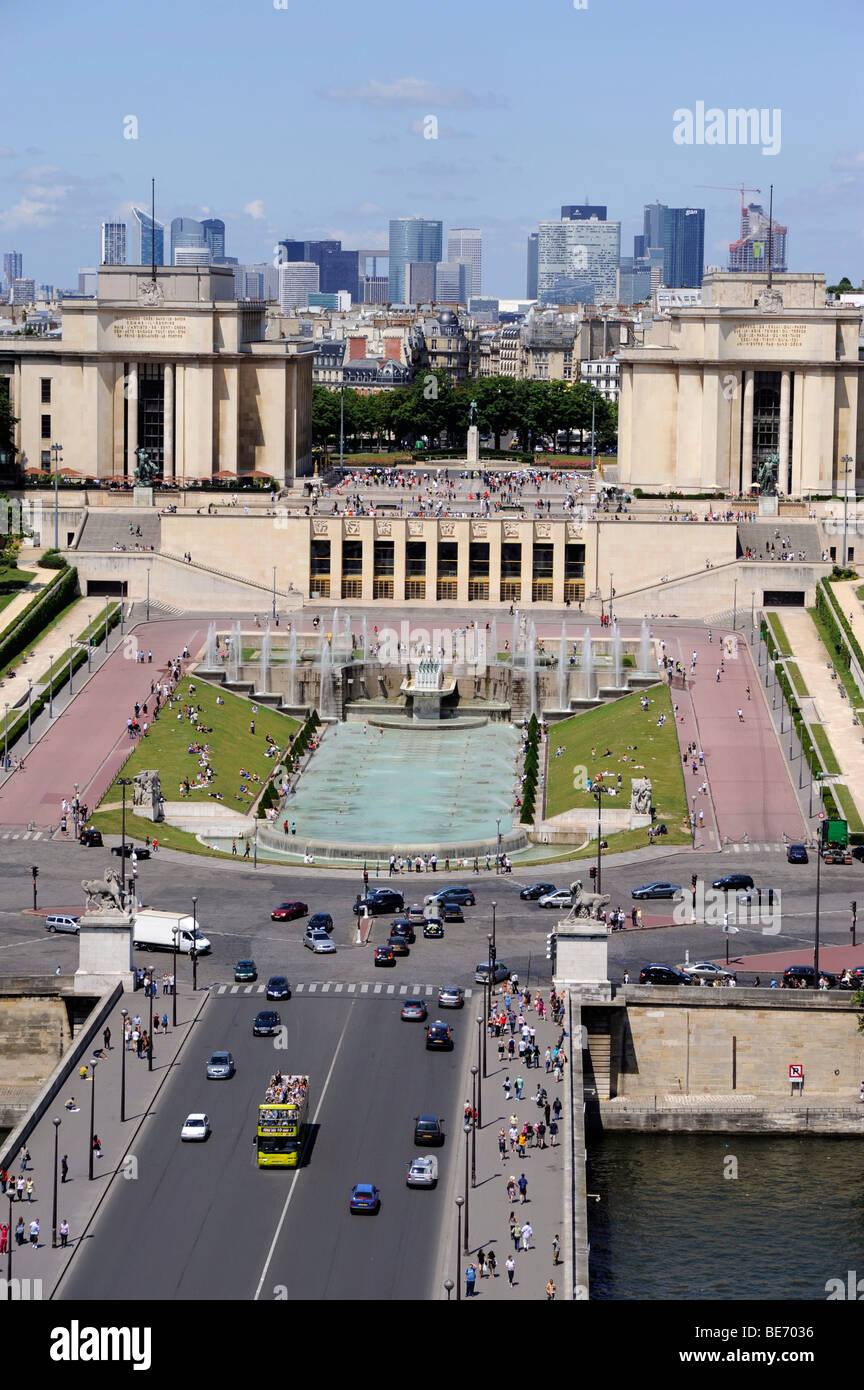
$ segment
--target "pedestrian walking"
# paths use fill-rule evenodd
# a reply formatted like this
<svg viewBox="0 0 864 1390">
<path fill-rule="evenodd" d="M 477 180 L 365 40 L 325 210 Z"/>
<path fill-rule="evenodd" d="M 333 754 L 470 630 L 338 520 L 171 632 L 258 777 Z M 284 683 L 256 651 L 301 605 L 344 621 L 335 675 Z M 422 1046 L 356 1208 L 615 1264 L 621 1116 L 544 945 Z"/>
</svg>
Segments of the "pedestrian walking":
<svg viewBox="0 0 864 1390">
<path fill-rule="evenodd" d="M 9 1227 L 7 1223 L 0 1223 L 0 1255 L 6 1254 L 8 1250 Z"/>
<path fill-rule="evenodd" d="M 32 1249 L 37 1249 L 38 1245 L 40 1229 L 40 1221 L 35 1217 L 30 1223 L 29 1230 L 29 1238 Z"/>
<path fill-rule="evenodd" d="M 511 1098 L 511 1084 L 509 1076 L 507 1076 L 502 1084 L 502 1089 L 504 1090 L 505 1098 L 508 1102 Z"/>
<path fill-rule="evenodd" d="M 95 1155 L 98 1159 L 102 1157 L 102 1150 L 101 1141 L 98 1134 L 94 1135 L 92 1147 Z"/>
<path fill-rule="evenodd" d="M 61 1248 L 67 1248 L 70 1231 L 69 1225 L 67 1220 L 63 1219 L 60 1224 L 59 1231 Z"/>
<path fill-rule="evenodd" d="M 248 859 L 250 856 L 250 843 L 248 839 L 245 841 L 244 856 L 243 854 L 244 859 Z"/>
<path fill-rule="evenodd" d="M 68 1172 L 68 1156 L 64 1154 L 61 1159 L 61 1183 L 66 1183 Z"/>
<path fill-rule="evenodd" d="M 26 1184 L 26 1179 L 22 1176 L 20 1176 L 16 1181 L 16 1199 L 19 1203 L 23 1201 L 24 1192 Z"/>
<path fill-rule="evenodd" d="M 512 1175 L 508 1177 L 506 1187 L 507 1197 L 511 1205 L 515 1201 L 517 1190 L 517 1185 L 515 1180 Z"/>
<path fill-rule="evenodd" d="M 738 708 L 737 713 L 739 722 L 742 723 L 744 722 L 743 710 L 740 708 Z"/>
<path fill-rule="evenodd" d="M 559 1097 L 556 1097 L 553 1103 L 552 1108 L 556 1122 L 560 1119 L 560 1115 L 563 1107 L 562 1103 Z"/>
<path fill-rule="evenodd" d="M 515 1079 L 516 1100 L 521 1101 L 524 1087 L 524 1079 L 520 1076 Z"/>
<path fill-rule="evenodd" d="M 23 1217 L 20 1216 L 15 1228 L 15 1236 L 16 1242 L 19 1247 L 23 1245 L 26 1229 Z"/>
<path fill-rule="evenodd" d="M 545 1287 L 547 1301 L 554 1301 L 557 1290 L 554 1282 L 551 1277 L 550 1278 Z"/>
<path fill-rule="evenodd" d="M 557 1232 L 553 1239 L 552 1245 L 553 1265 L 556 1266 L 560 1263 L 560 1238 Z"/>
<path fill-rule="evenodd" d="M 498 1143 L 499 1151 L 502 1161 L 506 1162 L 507 1154 L 507 1141 L 505 1128 L 502 1126 L 498 1133 Z"/>
<path fill-rule="evenodd" d="M 481 1279 L 487 1276 L 486 1263 L 486 1256 L 485 1252 L 482 1248 L 478 1251 L 477 1260 L 477 1264 L 479 1275 Z"/>
<path fill-rule="evenodd" d="M 466 1297 L 473 1296 L 475 1291 L 476 1275 L 476 1266 L 472 1263 L 466 1268 L 465 1275 L 465 1286 Z"/>
<path fill-rule="evenodd" d="M 527 1251 L 531 1249 L 531 1240 L 533 1236 L 533 1229 L 529 1221 L 523 1224 L 521 1233 L 524 1251 Z"/>
<path fill-rule="evenodd" d="M 488 1271 L 492 1278 L 497 1278 L 497 1263 L 494 1250 L 490 1250 L 486 1261 Z"/>
<path fill-rule="evenodd" d="M 32 1203 L 33 1199 L 34 1182 L 32 1177 L 28 1177 L 25 1187 L 28 1203 Z"/>
<path fill-rule="evenodd" d="M 20 1170 L 22 1173 L 26 1171 L 31 1158 L 29 1150 L 25 1145 L 20 1162 Z"/>
<path fill-rule="evenodd" d="M 506 1260 L 505 1265 L 508 1281 L 508 1285 L 511 1289 L 514 1285 L 515 1267 L 515 1260 L 511 1254 Z"/>
<path fill-rule="evenodd" d="M 0 1172 L 0 1189 L 4 1195 L 6 1194 L 9 1177 L 8 1170 L 4 1167 Z M 864 1100 L 864 1095 L 860 1098 Z"/>
<path fill-rule="evenodd" d="M 514 1251 L 518 1253 L 520 1248 L 521 1234 L 522 1229 L 520 1223 L 516 1219 L 513 1213 L 511 1213 L 510 1233 L 514 1244 Z"/>
<path fill-rule="evenodd" d="M 558 1131 L 558 1121 L 554 1119 L 549 1123 L 550 1147 L 555 1147 Z"/>
<path fill-rule="evenodd" d="M 527 1201 L 528 1182 L 523 1171 L 517 1181 L 517 1186 L 519 1190 L 520 1198 L 520 1204 L 525 1204 Z"/>
<path fill-rule="evenodd" d="M 111 1030 L 107 1025 L 103 1031 L 103 1045 L 106 1051 L 110 1050 Z"/>
</svg>

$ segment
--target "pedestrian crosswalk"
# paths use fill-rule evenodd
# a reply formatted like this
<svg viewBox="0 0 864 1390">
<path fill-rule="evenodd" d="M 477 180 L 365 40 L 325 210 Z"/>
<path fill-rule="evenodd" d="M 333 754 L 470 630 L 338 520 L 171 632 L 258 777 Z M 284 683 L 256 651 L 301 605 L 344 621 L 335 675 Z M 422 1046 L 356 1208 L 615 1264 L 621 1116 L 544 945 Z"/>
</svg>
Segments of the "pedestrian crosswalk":
<svg viewBox="0 0 864 1390">
<path fill-rule="evenodd" d="M 734 843 L 723 847 L 734 853 L 770 853 L 774 852 L 785 853 L 788 846 L 784 843 L 746 842 L 748 843 Z"/>
<path fill-rule="evenodd" d="M 15 831 L 7 830 L 0 835 L 3 840 L 38 840 L 42 838 L 43 831 L 19 830 Z"/>
<path fill-rule="evenodd" d="M 303 982 L 292 985 L 292 994 L 325 995 L 350 995 L 430 997 L 438 992 L 438 986 L 414 984 L 386 984 L 382 981 L 376 982 L 358 982 L 327 981 L 323 982 Z M 262 983 L 249 985 L 220 983 L 210 987 L 216 995 L 230 994 L 263 995 L 266 991 L 266 985 Z M 473 993 L 471 987 L 464 990 L 466 1000 L 471 998 Z"/>
</svg>

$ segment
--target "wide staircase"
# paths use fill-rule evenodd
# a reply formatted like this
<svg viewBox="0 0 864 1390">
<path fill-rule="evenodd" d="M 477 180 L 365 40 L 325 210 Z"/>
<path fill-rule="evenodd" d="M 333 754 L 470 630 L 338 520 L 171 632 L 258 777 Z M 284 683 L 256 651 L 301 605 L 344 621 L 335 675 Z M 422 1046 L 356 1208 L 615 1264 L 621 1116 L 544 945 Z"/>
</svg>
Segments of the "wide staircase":
<svg viewBox="0 0 864 1390">
<path fill-rule="evenodd" d="M 792 550 L 796 560 L 803 551 L 805 562 L 816 563 L 821 561 L 822 552 L 825 547 L 818 522 L 814 520 L 794 521 L 779 516 L 755 522 L 739 523 L 737 529 L 739 557 L 743 557 L 749 547 L 752 558 L 763 562 L 770 559 L 771 551 L 766 552 L 765 546 L 774 543 L 774 554 L 778 560 L 786 538 L 790 537 L 790 545 L 784 548 Z M 780 534 L 779 540 L 776 535 L 777 530 Z"/>
<path fill-rule="evenodd" d="M 77 548 L 83 551 L 113 551 L 115 543 L 134 551 L 135 547 L 159 550 L 161 541 L 161 519 L 157 514 L 142 508 L 116 511 L 98 508 L 88 512 Z M 139 528 L 142 534 L 137 534 Z"/>
</svg>

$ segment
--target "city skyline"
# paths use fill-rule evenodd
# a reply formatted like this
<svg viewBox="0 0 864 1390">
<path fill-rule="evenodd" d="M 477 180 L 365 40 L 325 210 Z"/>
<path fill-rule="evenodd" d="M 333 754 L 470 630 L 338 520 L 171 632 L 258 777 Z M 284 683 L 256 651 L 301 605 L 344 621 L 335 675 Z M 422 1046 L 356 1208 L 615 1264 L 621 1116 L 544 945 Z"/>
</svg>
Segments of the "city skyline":
<svg viewBox="0 0 864 1390">
<path fill-rule="evenodd" d="M 792 268 L 860 278 L 864 159 L 858 144 L 853 92 L 840 83 L 816 126 L 796 68 L 802 53 L 842 49 L 857 19 L 851 0 L 840 0 L 827 11 L 777 6 L 769 68 L 758 44 L 744 47 L 677 0 L 663 4 L 662 39 L 656 27 L 658 13 L 632 1 L 548 10 L 541 25 L 530 24 L 514 0 L 505 0 L 491 25 L 487 14 L 442 3 L 441 21 L 458 23 L 465 42 L 444 60 L 423 44 L 420 17 L 382 28 L 368 76 L 358 77 L 354 57 L 368 36 L 369 12 L 340 14 L 340 43 L 334 48 L 325 15 L 267 7 L 245 16 L 226 50 L 216 26 L 204 32 L 191 15 L 153 0 L 152 29 L 172 36 L 160 46 L 161 82 L 154 86 L 150 57 L 135 40 L 136 16 L 94 0 L 92 43 L 80 44 L 80 15 L 62 11 L 54 17 L 54 41 L 77 56 L 74 68 L 56 73 L 53 105 L 72 114 L 59 124 L 40 102 L 26 73 L 7 75 L 7 118 L 0 155 L 0 246 L 22 250 L 35 280 L 73 286 L 79 266 L 95 263 L 102 221 L 131 221 L 131 203 L 149 207 L 150 177 L 157 180 L 157 215 L 203 219 L 217 207 L 232 254 L 245 264 L 273 261 L 273 246 L 286 235 L 341 240 L 345 247 L 386 247 L 389 220 L 415 214 L 483 230 L 485 292 L 503 296 L 523 293 L 527 234 L 578 200 L 607 205 L 609 217 L 620 221 L 624 249 L 641 230 L 643 206 L 657 200 L 671 207 L 705 206 L 705 263 L 723 265 L 741 219 L 736 184 L 766 192 L 775 183 L 775 216 L 793 228 Z M 763 155 L 761 145 L 676 144 L 673 114 L 700 104 L 783 112 L 782 145 L 776 155 Z M 647 60 L 646 81 L 600 104 L 579 91 L 579 154 L 570 157 L 564 132 L 573 113 L 567 84 L 546 84 L 540 104 L 530 82 L 511 83 L 513 52 L 525 73 L 554 61 L 599 76 L 612 53 L 618 67 Z M 289 178 L 277 177 L 287 132 L 279 78 L 296 53 L 326 53 L 326 60 L 302 64 L 291 80 L 309 138 L 293 143 Z M 228 91 L 244 61 L 260 65 L 255 116 L 229 102 L 212 101 L 213 90 Z M 36 29 L 22 8 L 6 16 L 8 42 L 26 52 Z M 219 0 L 212 14 L 224 24 L 237 16 L 235 5 Z"/>
</svg>

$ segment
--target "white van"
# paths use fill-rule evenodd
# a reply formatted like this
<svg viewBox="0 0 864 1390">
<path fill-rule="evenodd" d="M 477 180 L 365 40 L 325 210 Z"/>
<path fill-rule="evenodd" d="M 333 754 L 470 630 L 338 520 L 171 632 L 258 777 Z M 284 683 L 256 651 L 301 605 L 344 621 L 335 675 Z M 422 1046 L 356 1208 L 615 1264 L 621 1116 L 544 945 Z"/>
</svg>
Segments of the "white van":
<svg viewBox="0 0 864 1390">
<path fill-rule="evenodd" d="M 197 929 L 191 916 L 156 910 L 146 910 L 136 913 L 133 924 L 133 946 L 140 949 L 163 950 L 173 951 L 175 946 L 178 952 L 188 954 L 193 945 L 202 954 L 211 951 L 211 942 Z"/>
</svg>

